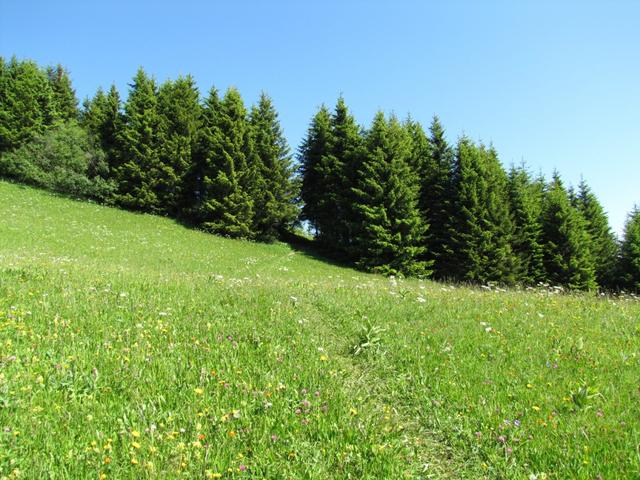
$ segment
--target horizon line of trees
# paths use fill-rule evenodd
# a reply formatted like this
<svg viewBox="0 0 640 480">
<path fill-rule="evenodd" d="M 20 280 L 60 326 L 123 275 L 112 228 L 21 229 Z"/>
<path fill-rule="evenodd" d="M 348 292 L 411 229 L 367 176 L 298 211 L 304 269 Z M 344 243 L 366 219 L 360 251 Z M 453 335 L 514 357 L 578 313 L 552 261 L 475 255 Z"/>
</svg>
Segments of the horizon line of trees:
<svg viewBox="0 0 640 480">
<path fill-rule="evenodd" d="M 368 129 L 358 124 L 341 96 L 333 111 L 322 105 L 313 117 L 294 161 L 271 100 L 263 91 L 257 104 L 247 109 L 238 90 L 230 87 L 222 96 L 214 87 L 203 98 L 190 74 L 159 84 L 140 67 L 133 79 L 125 102 L 114 85 L 107 91 L 100 89 L 80 107 L 68 73 L 62 66 L 40 68 L 34 61 L 0 58 L 0 173 L 2 177 L 132 210 L 170 216 L 211 233 L 261 241 L 276 241 L 303 221 L 325 252 L 367 271 L 427 277 L 464 282 L 533 285 L 545 283 L 583 290 L 640 290 L 640 212 L 636 206 L 628 216 L 622 241 L 611 232 L 605 211 L 584 179 L 576 189 L 566 187 L 557 171 L 550 180 L 531 174 L 524 165 L 504 169 L 495 148 L 462 136 L 451 145 L 439 120 L 435 115 L 427 131 L 417 121 L 377 113 Z"/>
</svg>

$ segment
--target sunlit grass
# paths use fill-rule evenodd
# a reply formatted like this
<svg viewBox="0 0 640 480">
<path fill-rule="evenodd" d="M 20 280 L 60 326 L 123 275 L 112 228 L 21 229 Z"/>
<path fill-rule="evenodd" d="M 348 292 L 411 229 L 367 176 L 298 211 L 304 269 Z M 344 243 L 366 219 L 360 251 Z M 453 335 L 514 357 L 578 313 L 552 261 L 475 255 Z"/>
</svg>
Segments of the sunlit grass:
<svg viewBox="0 0 640 480">
<path fill-rule="evenodd" d="M 326 264 L 282 244 L 266 245 L 222 239 L 184 228 L 167 219 L 129 213 L 61 198 L 0 182 L 0 478 L 592 478 L 634 478 L 640 475 L 640 304 L 636 300 L 564 295 L 546 291 L 519 292 L 453 287 L 426 281 L 385 279 Z"/>
</svg>

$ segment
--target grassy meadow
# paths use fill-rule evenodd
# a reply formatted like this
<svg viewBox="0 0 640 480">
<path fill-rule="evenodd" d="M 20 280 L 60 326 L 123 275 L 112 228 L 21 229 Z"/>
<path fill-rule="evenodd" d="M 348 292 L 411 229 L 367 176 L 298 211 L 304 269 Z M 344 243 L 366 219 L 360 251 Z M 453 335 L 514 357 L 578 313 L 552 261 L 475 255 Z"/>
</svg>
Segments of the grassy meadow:
<svg viewBox="0 0 640 480">
<path fill-rule="evenodd" d="M 593 479 L 640 478 L 640 302 L 636 299 L 562 294 L 552 288 L 528 291 L 457 287 L 428 281 L 392 279 L 365 274 L 324 262 L 284 244 L 267 245 L 220 238 L 185 228 L 168 219 L 130 213 L 81 202 L 2 182 L 0 193 L 0 478 L 101 479 L 145 478 L 394 479 L 410 478 Z"/>
</svg>

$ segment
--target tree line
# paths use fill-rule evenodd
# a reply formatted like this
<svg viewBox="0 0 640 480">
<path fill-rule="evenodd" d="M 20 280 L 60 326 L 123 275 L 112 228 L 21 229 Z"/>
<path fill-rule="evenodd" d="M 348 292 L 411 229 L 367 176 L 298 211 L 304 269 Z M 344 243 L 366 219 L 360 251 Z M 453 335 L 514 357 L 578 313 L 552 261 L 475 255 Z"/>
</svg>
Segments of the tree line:
<svg viewBox="0 0 640 480">
<path fill-rule="evenodd" d="M 80 107 L 68 73 L 62 66 L 42 68 L 30 60 L 0 59 L 0 176 L 138 211 L 171 216 L 214 234 L 271 242 L 303 223 L 326 253 L 378 273 L 411 275 L 466 282 L 533 285 L 543 283 L 584 290 L 605 289 L 640 290 L 640 212 L 636 207 L 629 215 L 621 242 L 611 231 L 605 211 L 585 181 L 575 189 L 566 187 L 557 171 L 550 180 L 531 174 L 523 165 L 504 169 L 493 146 L 475 142 L 464 135 L 451 145 L 437 116 L 427 130 L 410 118 L 403 120 L 378 112 L 367 129 L 357 123 L 341 96 L 332 111 L 322 105 L 312 119 L 294 162 L 271 99 L 263 93 L 256 104 L 247 109 L 239 92 L 232 87 L 222 95 L 213 87 L 202 97 L 191 75 L 159 83 L 141 68 L 136 72 L 124 102 L 115 86 L 106 91 L 100 89 Z"/>
</svg>

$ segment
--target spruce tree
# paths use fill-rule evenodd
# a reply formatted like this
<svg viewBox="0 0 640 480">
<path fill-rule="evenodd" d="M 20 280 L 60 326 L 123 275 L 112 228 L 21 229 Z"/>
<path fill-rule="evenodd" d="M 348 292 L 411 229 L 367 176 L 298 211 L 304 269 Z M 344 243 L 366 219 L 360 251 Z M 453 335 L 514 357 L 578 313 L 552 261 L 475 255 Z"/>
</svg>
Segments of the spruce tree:
<svg viewBox="0 0 640 480">
<path fill-rule="evenodd" d="M 262 92 L 257 106 L 252 107 L 250 119 L 255 153 L 259 162 L 259 172 L 258 179 L 260 186 L 254 197 L 255 212 L 253 229 L 256 233 L 257 238 L 267 241 L 275 240 L 281 232 L 293 223 L 298 213 L 295 201 L 297 194 L 297 185 L 293 180 L 293 171 L 291 160 L 290 150 L 279 122 L 277 113 L 270 98 Z"/>
<path fill-rule="evenodd" d="M 226 93 L 224 99 L 220 102 L 216 90 L 212 87 L 204 107 L 202 132 L 198 141 L 197 172 L 196 176 L 200 185 L 197 197 L 196 211 L 198 220 L 202 228 L 215 233 L 228 236 L 250 238 L 253 234 L 252 228 L 253 220 L 253 203 L 250 195 L 247 191 L 249 173 L 247 161 L 247 150 L 250 134 L 245 108 L 240 95 L 236 89 L 229 89 Z"/>
<path fill-rule="evenodd" d="M 156 190 L 159 175 L 161 138 L 160 137 L 160 118 L 158 112 L 157 86 L 154 79 L 149 77 L 141 67 L 136 74 L 124 107 L 123 124 L 119 138 L 122 148 L 122 154 L 121 163 L 114 174 L 118 185 L 118 191 L 115 196 L 116 202 L 125 207 L 155 213 L 163 212 Z"/>
<path fill-rule="evenodd" d="M 450 233 L 452 226 L 452 218 L 454 214 L 452 210 L 452 173 L 454 162 L 454 152 L 446 140 L 444 130 L 437 116 L 434 116 L 429 129 L 428 148 L 419 167 L 420 189 L 419 207 L 425 223 L 429 225 L 425 243 L 426 248 L 425 257 L 428 261 L 433 262 L 434 274 L 437 278 L 445 278 L 449 276 L 452 266 L 449 260 L 453 254 L 450 243 Z"/>
<path fill-rule="evenodd" d="M 71 81 L 68 71 L 59 64 L 55 67 L 47 67 L 47 75 L 53 94 L 53 102 L 56 112 L 56 116 L 59 121 L 66 122 L 74 120 L 78 120 L 79 113 L 78 106 L 78 101 L 74 90 Z"/>
<path fill-rule="evenodd" d="M 46 73 L 42 70 L 32 61 L 20 61 L 13 57 L 9 62 L 1 61 L 2 67 L 0 71 L 0 153 L 14 149 L 44 131 L 55 122 L 57 115 L 53 99 L 53 92 Z"/>
<path fill-rule="evenodd" d="M 513 228 L 509 212 L 506 185 L 506 175 L 499 162 L 494 149 L 475 145 L 468 138 L 464 137 L 459 140 L 456 154 L 453 179 L 454 183 L 454 207 L 457 213 L 451 232 L 451 242 L 453 253 L 451 271 L 455 279 L 474 282 L 497 282 L 510 284 L 515 282 L 516 258 L 511 247 Z"/>
<path fill-rule="evenodd" d="M 106 96 L 102 88 L 99 86 L 93 98 L 84 100 L 82 110 L 80 114 L 80 125 L 84 128 L 92 135 L 97 138 L 100 138 L 100 130 L 106 116 Z"/>
<path fill-rule="evenodd" d="M 615 281 L 615 272 L 617 261 L 618 246 L 615 236 L 611 230 L 606 213 L 596 197 L 584 180 L 582 180 L 579 185 L 576 201 L 577 208 L 586 222 L 586 229 L 590 237 L 590 249 L 593 257 L 596 263 L 596 280 L 599 286 L 603 288 L 613 288 Z"/>
<path fill-rule="evenodd" d="M 188 208 L 190 201 L 189 194 L 185 189 L 188 183 L 187 176 L 192 165 L 194 151 L 201 120 L 201 107 L 199 101 L 199 93 L 193 78 L 189 75 L 185 77 L 180 77 L 176 80 L 163 83 L 158 92 L 158 110 L 160 117 L 160 125 L 163 141 L 160 147 L 159 156 L 160 164 L 156 186 L 158 199 L 164 211 L 173 216 L 181 216 Z"/>
<path fill-rule="evenodd" d="M 368 270 L 385 274 L 427 275 L 429 264 L 419 259 L 423 252 L 424 235 L 426 228 L 422 222 L 418 208 L 418 186 L 416 177 L 409 164 L 411 155 L 411 137 L 394 116 L 388 123 L 380 111 L 376 116 L 366 138 L 367 155 L 361 163 L 351 195 L 354 200 L 353 210 L 354 219 L 359 225 L 353 248 L 357 265 Z"/>
<path fill-rule="evenodd" d="M 93 98 L 85 100 L 80 117 L 81 124 L 93 137 L 97 139 L 106 156 L 109 174 L 110 176 L 114 176 L 116 170 L 120 164 L 120 150 L 118 140 L 118 136 L 122 127 L 122 118 L 120 97 L 115 85 L 112 85 L 107 95 L 100 87 Z"/>
<path fill-rule="evenodd" d="M 331 222 L 334 216 L 321 208 L 323 195 L 329 187 L 321 169 L 322 159 L 329 154 L 329 149 L 332 142 L 331 122 L 330 111 L 323 105 L 313 118 L 307 132 L 306 136 L 298 150 L 299 174 L 302 178 L 300 195 L 303 203 L 300 217 L 308 222 L 316 237 L 322 237 L 322 228 Z"/>
<path fill-rule="evenodd" d="M 640 292 L 640 209 L 636 206 L 629 215 L 625 224 L 624 233 L 620 251 L 620 268 L 619 270 L 621 285 L 625 289 L 636 292 Z"/>
<path fill-rule="evenodd" d="M 586 229 L 585 221 L 577 210 L 571 204 L 568 192 L 564 187 L 560 177 L 556 172 L 545 193 L 542 214 L 542 241 L 544 252 L 544 262 L 546 273 L 546 278 L 555 285 L 563 285 L 573 289 L 591 290 L 596 288 L 594 260 L 589 249 L 590 239 Z"/>
<path fill-rule="evenodd" d="M 357 226 L 354 221 L 352 205 L 353 201 L 351 190 L 361 157 L 361 143 L 360 130 L 348 109 L 343 97 L 339 97 L 334 111 L 331 117 L 331 133 L 329 148 L 329 154 L 322 158 L 319 169 L 324 183 L 324 188 L 319 200 L 319 208 L 327 222 L 321 228 L 321 240 L 327 245 L 338 251 L 345 253 L 349 252 L 354 235 L 354 230 Z"/>
<path fill-rule="evenodd" d="M 509 203 L 511 208 L 514 227 L 512 246 L 514 252 L 517 257 L 517 263 L 516 280 L 520 283 L 531 285 L 543 281 L 545 275 L 543 259 L 543 248 L 541 241 L 542 227 L 540 223 L 540 216 L 542 208 L 542 193 L 537 183 L 533 182 L 529 173 L 522 165 L 518 168 L 512 167 L 509 173 L 508 184 Z"/>
</svg>

